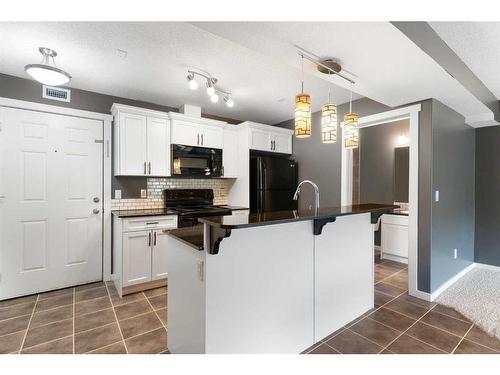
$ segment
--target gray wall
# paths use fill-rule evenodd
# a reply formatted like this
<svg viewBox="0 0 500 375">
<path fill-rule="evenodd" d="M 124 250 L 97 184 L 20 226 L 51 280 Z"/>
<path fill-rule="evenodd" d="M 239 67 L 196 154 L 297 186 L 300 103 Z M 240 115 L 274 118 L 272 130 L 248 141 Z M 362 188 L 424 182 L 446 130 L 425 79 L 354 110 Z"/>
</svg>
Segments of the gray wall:
<svg viewBox="0 0 500 375">
<path fill-rule="evenodd" d="M 398 145 L 397 142 L 400 135 L 409 136 L 409 120 L 398 121 L 360 129 L 360 145 L 359 149 L 360 155 L 360 203 L 393 203 L 395 200 L 394 183 L 395 149 Z"/>
<path fill-rule="evenodd" d="M 300 139 L 293 139 L 294 158 L 299 162 L 299 180 L 309 179 L 318 184 L 321 194 L 321 207 L 336 206 L 340 206 L 341 202 L 341 145 L 339 141 L 333 144 L 324 144 L 321 142 L 320 121 L 321 112 L 316 112 L 312 114 L 312 134 L 310 138 Z M 353 102 L 353 110 L 361 116 L 365 116 L 389 110 L 390 108 L 384 105 L 369 99 L 365 98 Z M 313 201 L 313 195 L 311 187 L 307 186 L 305 191 L 299 199 L 299 207 L 304 208 L 308 207 Z M 348 112 L 349 107 L 348 103 L 338 106 L 338 114 L 339 124 L 342 121 L 344 114 Z M 294 121 L 293 119 L 277 124 L 277 126 L 294 129 Z M 338 139 L 340 140 L 340 126 L 338 132 Z"/>
<path fill-rule="evenodd" d="M 433 188 L 440 191 L 440 201 L 432 203 L 431 270 L 431 293 L 445 282 L 474 261 L 475 182 L 475 129 L 465 124 L 463 117 L 438 101 L 432 100 L 432 119 L 433 157 L 432 168 Z M 453 258 L 453 248 L 458 248 L 458 259 Z"/>
<path fill-rule="evenodd" d="M 500 266 L 500 193 L 500 153 L 499 149 L 500 141 L 500 127 L 496 126 L 476 129 L 476 210 L 475 233 L 475 261 L 481 263 L 497 266 Z"/>
<path fill-rule="evenodd" d="M 42 98 L 42 85 L 35 81 L 3 74 L 0 73 L 0 97 L 15 99 L 45 104 L 109 114 L 113 103 L 117 103 L 166 112 L 171 111 L 176 112 L 179 110 L 170 106 L 146 102 L 128 98 L 117 97 L 78 89 L 70 87 L 71 91 L 71 102 L 69 103 L 56 101 Z M 116 189 L 122 190 L 122 198 L 140 198 L 140 189 L 146 189 L 147 181 L 147 177 L 116 177 L 112 176 L 112 192 Z M 240 120 L 230 119 L 210 114 L 202 114 L 203 117 L 225 121 L 232 124 L 236 124 L 241 122 Z"/>
</svg>

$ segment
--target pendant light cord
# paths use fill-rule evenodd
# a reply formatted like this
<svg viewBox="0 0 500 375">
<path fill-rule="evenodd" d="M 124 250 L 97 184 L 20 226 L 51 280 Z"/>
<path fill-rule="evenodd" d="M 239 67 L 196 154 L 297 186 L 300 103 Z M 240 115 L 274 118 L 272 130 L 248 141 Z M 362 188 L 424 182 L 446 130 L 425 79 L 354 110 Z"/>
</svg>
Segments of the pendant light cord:
<svg viewBox="0 0 500 375">
<path fill-rule="evenodd" d="M 302 69 L 301 67 L 302 73 L 301 88 L 301 92 L 304 93 L 304 57 L 302 54 L 302 61 L 301 59 Z"/>
<path fill-rule="evenodd" d="M 350 104 L 349 111 L 351 114 L 352 110 L 352 82 L 350 85 Z"/>
</svg>

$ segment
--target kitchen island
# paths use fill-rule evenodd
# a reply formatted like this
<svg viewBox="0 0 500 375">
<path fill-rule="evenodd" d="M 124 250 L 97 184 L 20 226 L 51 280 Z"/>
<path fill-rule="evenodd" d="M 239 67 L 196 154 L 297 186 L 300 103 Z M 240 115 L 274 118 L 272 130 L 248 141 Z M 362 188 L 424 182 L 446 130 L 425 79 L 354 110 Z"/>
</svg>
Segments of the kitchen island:
<svg viewBox="0 0 500 375">
<path fill-rule="evenodd" d="M 203 226 L 186 233 L 172 232 L 168 237 L 169 290 L 168 297 L 168 348 L 173 353 L 298 353 L 335 331 L 373 307 L 373 224 L 379 216 L 394 209 L 395 205 L 366 204 L 342 207 L 323 208 L 316 212 L 312 210 L 295 210 L 199 218 Z M 203 234 L 203 249 L 199 244 Z"/>
</svg>

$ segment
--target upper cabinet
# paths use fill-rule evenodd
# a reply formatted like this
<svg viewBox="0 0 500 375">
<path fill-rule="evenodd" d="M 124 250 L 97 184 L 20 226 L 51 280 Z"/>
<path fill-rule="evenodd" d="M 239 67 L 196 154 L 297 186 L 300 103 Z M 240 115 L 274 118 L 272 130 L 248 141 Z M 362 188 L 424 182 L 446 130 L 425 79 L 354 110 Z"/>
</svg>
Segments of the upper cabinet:
<svg viewBox="0 0 500 375">
<path fill-rule="evenodd" d="M 287 154 L 292 154 L 292 141 L 293 131 L 290 130 L 262 124 L 251 122 L 244 122 L 248 126 L 249 144 L 250 149 L 262 151 L 273 152 Z"/>
<path fill-rule="evenodd" d="M 238 159 L 239 155 L 238 142 L 238 134 L 236 126 L 229 126 L 224 129 L 223 136 L 223 177 L 234 178 L 238 177 Z"/>
<path fill-rule="evenodd" d="M 170 126 L 167 113 L 142 109 L 124 105 L 114 104 L 112 108 L 112 113 L 114 117 L 114 174 L 118 176 L 170 176 Z"/>
<path fill-rule="evenodd" d="M 173 144 L 211 148 L 223 149 L 223 130 L 226 123 L 218 121 L 201 118 L 190 117 L 180 114 L 171 113 L 172 139 Z"/>
</svg>

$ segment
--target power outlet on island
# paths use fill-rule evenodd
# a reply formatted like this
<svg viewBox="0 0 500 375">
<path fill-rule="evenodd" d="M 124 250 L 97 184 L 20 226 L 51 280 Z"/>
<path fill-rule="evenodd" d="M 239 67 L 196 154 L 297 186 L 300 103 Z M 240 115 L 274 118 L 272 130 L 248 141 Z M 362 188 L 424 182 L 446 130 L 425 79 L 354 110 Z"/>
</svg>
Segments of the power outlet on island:
<svg viewBox="0 0 500 375">
<path fill-rule="evenodd" d="M 141 194 L 140 192 L 141 198 L 147 198 L 147 189 L 141 189 Z"/>
<path fill-rule="evenodd" d="M 115 199 L 121 199 L 122 193 L 122 191 L 118 189 L 116 189 L 115 192 Z"/>
</svg>

